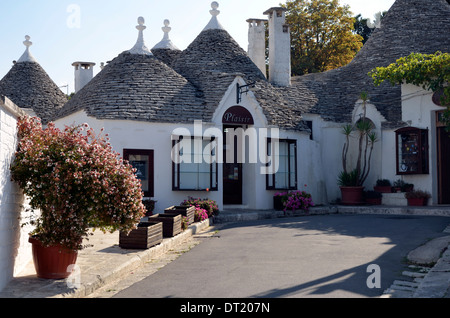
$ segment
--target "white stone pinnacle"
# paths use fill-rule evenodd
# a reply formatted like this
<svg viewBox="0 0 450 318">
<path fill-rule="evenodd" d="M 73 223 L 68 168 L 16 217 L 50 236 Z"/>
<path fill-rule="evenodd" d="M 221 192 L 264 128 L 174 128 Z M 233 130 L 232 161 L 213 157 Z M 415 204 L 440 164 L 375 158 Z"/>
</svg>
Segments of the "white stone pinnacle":
<svg viewBox="0 0 450 318">
<path fill-rule="evenodd" d="M 215 29 L 219 29 L 224 30 L 223 26 L 220 23 L 217 18 L 221 11 L 217 10 L 219 6 L 218 2 L 214 1 L 211 5 L 212 9 L 210 12 L 212 16 L 211 20 L 210 21 L 206 27 L 205 26 L 204 30 Z"/>
<path fill-rule="evenodd" d="M 145 21 L 143 17 L 139 17 L 138 20 L 138 26 L 136 26 L 136 28 L 139 32 L 138 39 L 134 47 L 130 50 L 128 51 L 132 54 L 137 54 L 152 55 L 151 51 L 146 47 L 143 35 L 143 32 L 146 28 L 145 24 L 144 26 Z"/>
<path fill-rule="evenodd" d="M 162 49 L 179 50 L 172 42 L 169 37 L 169 32 L 171 31 L 170 22 L 167 18 L 165 21 L 164 19 L 164 27 L 162 27 L 162 31 L 164 32 L 164 36 L 162 40 L 157 44 L 155 45 L 153 49 Z"/>
<path fill-rule="evenodd" d="M 22 43 L 26 46 L 26 50 L 17 62 L 17 63 L 26 62 L 37 62 L 35 58 L 33 56 L 30 51 L 30 47 L 33 43 L 30 40 L 30 36 L 26 35 L 25 38 L 26 40 Z"/>
</svg>

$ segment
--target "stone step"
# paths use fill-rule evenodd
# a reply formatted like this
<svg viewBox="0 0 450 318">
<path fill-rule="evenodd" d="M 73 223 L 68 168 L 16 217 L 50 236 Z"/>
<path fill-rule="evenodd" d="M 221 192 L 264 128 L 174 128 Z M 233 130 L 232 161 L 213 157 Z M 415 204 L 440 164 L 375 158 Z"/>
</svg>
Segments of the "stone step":
<svg viewBox="0 0 450 318">
<path fill-rule="evenodd" d="M 406 286 L 406 287 L 417 288 L 419 285 L 420 284 L 415 282 L 405 281 L 395 280 L 393 283 L 393 285 Z"/>
<path fill-rule="evenodd" d="M 415 278 L 422 278 L 426 276 L 426 273 L 414 272 L 408 271 L 404 271 L 403 270 L 402 275 Z"/>
</svg>

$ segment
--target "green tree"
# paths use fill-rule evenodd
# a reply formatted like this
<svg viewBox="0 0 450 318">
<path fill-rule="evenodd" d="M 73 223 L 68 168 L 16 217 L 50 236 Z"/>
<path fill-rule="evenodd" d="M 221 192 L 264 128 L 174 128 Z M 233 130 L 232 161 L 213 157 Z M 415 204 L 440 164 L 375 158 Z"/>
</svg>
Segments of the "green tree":
<svg viewBox="0 0 450 318">
<path fill-rule="evenodd" d="M 341 6 L 338 0 L 293 0 L 281 5 L 287 9 L 286 18 L 287 22 L 291 27 L 292 71 L 293 75 L 300 75 L 317 72 L 321 72 L 340 67 L 349 63 L 361 48 L 363 38 L 359 35 L 354 33 L 354 19 L 348 5 Z"/>
<path fill-rule="evenodd" d="M 386 67 L 378 67 L 372 70 L 369 74 L 373 78 L 375 86 L 378 86 L 385 81 L 387 81 L 394 85 L 406 83 L 407 84 L 412 84 L 423 87 L 424 89 L 436 92 L 442 91 L 441 105 L 447 105 L 447 109 L 444 115 L 444 119 L 449 130 L 450 130 L 450 53 L 437 52 L 433 54 L 412 53 L 405 57 L 400 58 L 394 63 Z"/>
</svg>

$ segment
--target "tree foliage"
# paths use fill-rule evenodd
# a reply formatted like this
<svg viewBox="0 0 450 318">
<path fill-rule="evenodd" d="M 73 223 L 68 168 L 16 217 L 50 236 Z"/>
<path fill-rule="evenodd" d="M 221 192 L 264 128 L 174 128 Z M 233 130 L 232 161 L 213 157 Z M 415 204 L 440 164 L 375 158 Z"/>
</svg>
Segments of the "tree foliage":
<svg viewBox="0 0 450 318">
<path fill-rule="evenodd" d="M 447 109 L 444 115 L 444 120 L 450 129 L 450 53 L 437 52 L 433 54 L 412 53 L 408 56 L 400 58 L 394 63 L 386 67 L 378 67 L 372 70 L 369 74 L 373 79 L 376 86 L 381 85 L 384 81 L 388 81 L 393 85 L 406 83 L 407 84 L 413 84 L 434 92 L 443 91 L 441 102 L 442 105 L 447 105 Z"/>
<path fill-rule="evenodd" d="M 361 48 L 363 38 L 359 35 L 354 33 L 354 19 L 348 5 L 341 6 L 338 0 L 292 0 L 281 6 L 287 9 L 286 19 L 291 28 L 292 71 L 293 75 L 300 75 L 317 72 L 321 72 L 340 67 L 349 63 Z"/>
</svg>

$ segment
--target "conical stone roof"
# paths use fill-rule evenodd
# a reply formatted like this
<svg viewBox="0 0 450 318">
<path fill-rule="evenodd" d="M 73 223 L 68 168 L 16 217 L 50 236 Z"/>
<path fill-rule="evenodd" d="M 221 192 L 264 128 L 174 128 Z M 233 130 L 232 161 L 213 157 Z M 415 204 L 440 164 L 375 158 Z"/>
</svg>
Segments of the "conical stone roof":
<svg viewBox="0 0 450 318">
<path fill-rule="evenodd" d="M 113 60 L 67 103 L 58 114 L 58 118 L 83 110 L 90 116 L 100 119 L 109 119 L 132 120 L 155 122 L 187 122 L 197 119 L 204 119 L 204 109 L 202 99 L 197 96 L 198 92 L 188 81 L 154 56 L 146 54 L 132 54 L 128 52 L 124 52 Z"/>
<path fill-rule="evenodd" d="M 28 36 L 26 42 L 27 49 L 18 62 L 15 63 L 11 69 L 0 82 L 0 94 L 8 97 L 13 103 L 22 108 L 31 108 L 41 120 L 45 124 L 52 119 L 54 115 L 67 101 L 67 97 L 52 80 L 38 62 L 34 59 L 29 51 L 29 47 L 31 43 Z"/>
<path fill-rule="evenodd" d="M 362 91 L 368 92 L 372 102 L 386 119 L 385 126 L 397 127 L 402 125 L 401 120 L 401 89 L 399 85 L 392 87 L 388 82 L 379 87 L 374 87 L 372 79 L 367 75 L 370 70 L 394 63 L 398 58 L 409 55 L 411 52 L 430 54 L 440 51 L 445 52 L 450 52 L 450 4 L 445 0 L 396 0 L 381 22 L 381 28 L 376 29 L 364 46 L 351 63 L 341 68 L 322 73 L 306 75 L 294 79 L 292 88 L 283 89 L 284 93 L 292 99 L 298 99 L 300 94 L 306 89 L 314 93 L 318 101 L 309 105 L 302 104 L 302 111 L 318 114 L 324 119 L 339 122 L 350 122 L 354 105 Z"/>
</svg>

